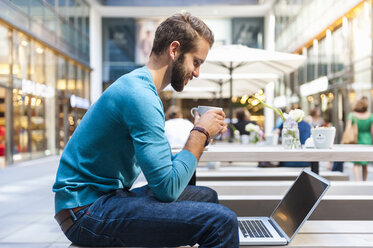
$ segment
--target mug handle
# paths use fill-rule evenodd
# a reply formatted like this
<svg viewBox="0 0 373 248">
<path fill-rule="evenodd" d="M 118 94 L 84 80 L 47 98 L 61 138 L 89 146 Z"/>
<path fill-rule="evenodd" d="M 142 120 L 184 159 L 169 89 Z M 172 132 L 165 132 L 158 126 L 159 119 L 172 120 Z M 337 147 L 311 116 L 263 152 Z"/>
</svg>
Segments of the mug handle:
<svg viewBox="0 0 373 248">
<path fill-rule="evenodd" d="M 195 118 L 194 113 L 194 112 L 198 110 L 198 108 L 197 107 L 193 107 L 190 112 L 193 118 L 194 116 Z"/>
</svg>

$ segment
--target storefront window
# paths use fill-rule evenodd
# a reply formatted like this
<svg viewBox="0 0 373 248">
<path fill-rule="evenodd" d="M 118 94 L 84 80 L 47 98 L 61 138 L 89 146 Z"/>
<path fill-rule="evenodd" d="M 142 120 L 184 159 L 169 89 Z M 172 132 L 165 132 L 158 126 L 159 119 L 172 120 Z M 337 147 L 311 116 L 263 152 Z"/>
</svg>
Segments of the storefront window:
<svg viewBox="0 0 373 248">
<path fill-rule="evenodd" d="M 76 68 L 75 64 L 73 64 L 70 60 L 68 63 L 68 77 L 67 86 L 68 90 L 71 94 L 75 94 L 76 88 L 75 84 L 76 82 Z"/>
<path fill-rule="evenodd" d="M 5 138 L 6 118 L 6 100 L 5 102 L 6 96 L 6 88 L 0 87 L 0 168 L 5 166 L 5 141 L 6 136 Z"/>
<path fill-rule="evenodd" d="M 23 159 L 29 159 L 29 137 L 28 133 L 29 127 L 28 109 L 30 98 L 28 95 L 23 95 L 21 89 L 13 89 L 13 104 L 14 126 L 14 139 L 13 160 L 15 161 Z"/>
<path fill-rule="evenodd" d="M 317 59 L 318 54 L 317 50 L 313 47 L 311 47 L 310 49 L 309 47 L 307 54 L 308 54 L 307 67 L 307 81 L 311 81 L 315 79 L 316 71 L 317 62 L 318 58 Z"/>
<path fill-rule="evenodd" d="M 39 23 L 43 23 L 43 12 L 44 6 L 40 0 L 32 0 L 30 4 L 30 13 L 31 17 Z"/>
<path fill-rule="evenodd" d="M 346 43 L 344 37 L 342 30 L 342 28 L 339 28 L 339 29 L 334 32 L 333 32 L 332 36 L 333 44 L 332 65 L 332 72 L 336 72 L 340 71 L 344 69 L 344 60 L 346 63 L 350 60 L 347 60 L 347 48 L 345 44 Z"/>
<path fill-rule="evenodd" d="M 83 98 L 84 97 L 83 90 L 83 81 L 82 68 L 78 66 L 77 68 L 77 72 L 76 87 L 76 95 Z"/>
<path fill-rule="evenodd" d="M 8 85 L 9 83 L 10 63 L 10 49 L 9 32 L 7 28 L 1 25 L 0 26 L 0 48 L 1 46 L 0 53 L 0 83 L 3 84 Z"/>
<path fill-rule="evenodd" d="M 353 20 L 351 20 L 352 32 L 351 42 L 352 50 L 352 59 L 353 77 L 352 86 L 356 93 L 357 100 L 362 96 L 367 96 L 370 103 L 371 77 L 371 58 L 372 48 L 371 30 L 370 11 L 370 7 L 365 7 L 357 10 L 357 14 Z"/>
<path fill-rule="evenodd" d="M 13 59 L 14 57 L 13 70 L 13 75 L 18 78 L 21 79 L 28 79 L 28 74 L 29 68 L 28 70 L 29 62 L 30 42 L 28 38 L 26 36 L 19 32 L 15 32 L 14 42 Z"/>
<path fill-rule="evenodd" d="M 68 100 L 66 95 L 67 83 L 67 69 L 66 60 L 58 55 L 57 60 L 57 91 L 56 100 L 58 101 L 57 108 L 58 113 L 57 124 L 58 139 L 57 140 L 58 144 L 57 145 L 58 148 L 63 149 L 68 139 L 66 135 L 65 135 L 68 131 L 67 127 L 65 127 L 67 124 L 67 115 L 68 111 L 67 108 Z"/>
<path fill-rule="evenodd" d="M 84 98 L 90 100 L 90 75 L 89 71 L 85 70 L 84 71 Z"/>
<path fill-rule="evenodd" d="M 56 102 L 54 94 L 53 96 L 45 98 L 45 102 L 46 106 L 51 106 L 46 108 L 45 116 L 46 124 L 46 147 L 45 154 L 47 155 L 52 154 L 56 154 L 56 129 L 55 106 Z M 46 61 L 49 61 L 46 64 L 46 85 L 50 87 L 55 92 L 54 88 L 56 84 L 56 55 L 51 50 L 47 49 L 45 51 Z"/>
<path fill-rule="evenodd" d="M 45 7 L 44 12 L 44 24 L 50 31 L 55 32 L 56 30 L 57 20 L 57 16 L 55 12 L 51 9 L 49 7 Z"/>
<path fill-rule="evenodd" d="M 45 101 L 43 97 L 39 96 L 30 96 L 31 112 L 31 138 L 32 140 L 31 145 L 32 157 L 39 157 L 44 155 L 45 147 L 45 143 L 46 139 L 45 134 Z"/>
<path fill-rule="evenodd" d="M 326 76 L 328 72 L 327 70 L 328 68 L 328 60 L 326 43 L 326 39 L 322 39 L 324 40 L 319 41 L 319 50 L 318 67 L 318 77 L 322 76 Z"/>
<path fill-rule="evenodd" d="M 35 42 L 31 42 L 31 68 L 30 72 L 31 76 L 31 80 L 35 82 L 40 84 L 44 84 L 45 82 L 45 56 L 44 52 L 45 48 L 39 43 Z"/>
</svg>

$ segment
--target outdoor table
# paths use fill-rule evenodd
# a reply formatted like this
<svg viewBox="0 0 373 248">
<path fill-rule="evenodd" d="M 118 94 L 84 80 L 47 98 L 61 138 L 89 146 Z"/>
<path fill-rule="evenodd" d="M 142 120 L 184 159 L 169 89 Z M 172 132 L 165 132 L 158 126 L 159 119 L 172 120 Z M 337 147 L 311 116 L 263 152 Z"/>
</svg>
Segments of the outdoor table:
<svg viewBox="0 0 373 248">
<path fill-rule="evenodd" d="M 318 174 L 319 170 L 319 166 L 318 162 L 323 161 L 373 161 L 373 145 L 335 145 L 330 149 L 300 148 L 302 149 L 286 149 L 281 146 L 250 145 L 222 143 L 218 144 L 208 146 L 201 156 L 200 161 L 203 162 L 213 161 L 230 162 L 249 162 L 268 161 L 272 162 L 289 161 L 298 161 L 311 162 L 311 170 Z"/>
<path fill-rule="evenodd" d="M 287 247 L 373 247 L 373 221 L 307 221 Z M 242 245 L 239 247 L 258 247 L 262 248 L 267 247 L 275 247 L 273 246 L 248 246 Z"/>
</svg>

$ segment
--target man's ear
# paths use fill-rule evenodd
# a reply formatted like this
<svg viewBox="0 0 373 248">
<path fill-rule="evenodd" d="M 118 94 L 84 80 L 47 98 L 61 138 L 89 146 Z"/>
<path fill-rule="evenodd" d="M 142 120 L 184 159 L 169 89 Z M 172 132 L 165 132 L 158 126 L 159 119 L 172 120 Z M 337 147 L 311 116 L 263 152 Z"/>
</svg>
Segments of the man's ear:
<svg viewBox="0 0 373 248">
<path fill-rule="evenodd" d="M 179 53 L 180 51 L 180 43 L 178 41 L 174 41 L 170 44 L 169 49 L 169 55 L 172 60 L 176 60 L 175 59 Z"/>
</svg>

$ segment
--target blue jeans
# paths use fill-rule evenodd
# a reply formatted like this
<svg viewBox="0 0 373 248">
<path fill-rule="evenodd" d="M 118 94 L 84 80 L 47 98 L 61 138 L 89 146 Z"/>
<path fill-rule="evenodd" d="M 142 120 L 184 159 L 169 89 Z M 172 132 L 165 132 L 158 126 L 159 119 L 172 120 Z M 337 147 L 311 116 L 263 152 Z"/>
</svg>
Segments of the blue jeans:
<svg viewBox="0 0 373 248">
<path fill-rule="evenodd" d="M 338 171 L 343 172 L 343 163 L 345 162 L 334 162 L 333 164 L 332 171 Z"/>
<path fill-rule="evenodd" d="M 187 186 L 177 201 L 168 203 L 157 201 L 150 189 L 147 185 L 130 191 L 124 189 L 116 190 L 101 197 L 88 207 L 76 213 L 77 220 L 66 233 L 67 238 L 75 244 L 82 246 L 119 246 L 142 247 L 174 247 L 186 245 L 194 246 L 197 242 L 200 248 L 205 247 L 221 247 L 232 248 L 239 247 L 238 229 L 237 218 L 234 212 L 219 204 L 216 192 L 210 188 L 197 186 Z"/>
</svg>

